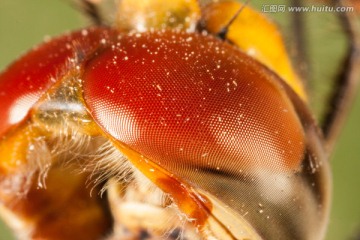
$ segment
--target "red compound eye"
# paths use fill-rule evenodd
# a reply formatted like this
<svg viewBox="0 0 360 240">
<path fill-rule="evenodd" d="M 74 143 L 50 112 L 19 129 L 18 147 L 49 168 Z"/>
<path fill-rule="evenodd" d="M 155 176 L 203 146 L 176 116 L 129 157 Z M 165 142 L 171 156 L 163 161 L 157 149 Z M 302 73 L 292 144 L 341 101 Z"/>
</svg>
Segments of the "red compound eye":
<svg viewBox="0 0 360 240">
<path fill-rule="evenodd" d="M 262 170 L 278 172 L 298 169 L 304 152 L 304 133 L 299 119 L 278 78 L 261 65 L 229 45 L 212 38 L 194 34 L 165 32 L 163 33 L 150 33 L 129 37 L 125 36 L 114 46 L 107 49 L 88 64 L 84 77 L 84 93 L 85 99 L 95 119 L 103 129 L 117 140 L 148 157 L 158 164 L 178 174 L 187 174 L 189 168 L 210 168 L 231 174 L 237 174 L 241 170 Z"/>
<path fill-rule="evenodd" d="M 294 239 L 322 234 L 323 225 L 318 220 L 324 218 L 324 211 L 315 207 L 322 204 L 327 207 L 328 199 L 323 182 L 327 180 L 326 170 L 309 177 L 308 172 L 315 172 L 324 157 L 314 125 L 301 100 L 273 73 L 253 59 L 228 44 L 207 36 L 169 31 L 133 35 L 120 35 L 116 43 L 101 51 L 85 65 L 83 78 L 84 100 L 95 121 L 132 162 L 139 169 L 162 189 L 171 195 L 182 211 L 202 226 L 209 213 L 228 227 L 235 238 L 249 237 L 257 239 L 257 234 L 275 239 L 289 229 L 293 229 L 285 234 L 283 239 Z M 259 214 L 244 214 L 259 208 L 259 203 L 272 217 L 271 222 Z M 290 221 L 286 216 L 299 215 L 299 204 L 304 210 L 297 219 L 312 219 L 315 221 Z M 258 232 L 254 233 L 237 214 L 242 215 Z M 263 227 L 270 222 L 285 228 Z M 281 211 L 270 206 L 281 204 Z M 305 197 L 297 201 L 299 192 Z M 230 206 L 228 210 L 222 209 L 221 205 Z M 289 220 L 294 227 L 286 227 Z M 311 218 L 316 211 L 318 218 Z M 207 197 L 213 205 L 208 206 Z M 302 179 L 312 180 L 305 183 Z"/>
<path fill-rule="evenodd" d="M 107 39 L 112 30 L 97 28 L 91 28 L 89 29 L 76 32 L 54 39 L 35 48 L 10 66 L 0 76 L 0 136 L 10 129 L 13 125 L 17 124 L 25 119 L 29 111 L 44 93 L 64 74 L 69 70 L 72 64 L 70 60 L 74 62 L 76 58 L 94 51 L 101 43 L 100 39 Z"/>
</svg>

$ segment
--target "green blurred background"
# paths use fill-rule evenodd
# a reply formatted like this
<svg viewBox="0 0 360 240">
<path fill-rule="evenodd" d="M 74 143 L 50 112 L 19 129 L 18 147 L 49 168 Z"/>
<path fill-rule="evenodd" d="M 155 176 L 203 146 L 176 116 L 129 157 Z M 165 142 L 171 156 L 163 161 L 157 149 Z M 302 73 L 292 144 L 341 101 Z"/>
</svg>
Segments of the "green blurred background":
<svg viewBox="0 0 360 240">
<path fill-rule="evenodd" d="M 29 1 L 23 0 L 0 0 L 0 70 L 4 68 L 21 54 L 43 40 L 45 36 L 52 36 L 89 24 L 66 0 L 33 0 Z M 360 97 L 358 97 L 331 160 L 334 186 L 332 210 L 327 240 L 351 240 L 360 239 L 360 115 Z M 324 103 L 324 93 L 330 89 L 332 78 L 339 66 L 339 57 L 344 50 L 344 40 L 339 31 L 338 23 L 332 14 L 328 13 L 306 13 L 308 36 L 309 52 L 311 60 L 312 80 L 310 84 L 315 88 L 311 97 L 313 102 L 312 106 L 315 112 L 319 113 Z M 291 27 L 287 18 L 290 13 L 275 13 L 273 17 L 280 21 L 280 25 L 287 31 Z M 0 240 L 9 240 L 14 239 L 8 228 L 0 222 Z M 252 0 L 252 3 L 260 7 L 264 4 L 285 4 L 287 0 Z M 291 40 L 287 40 L 287 44 L 291 47 Z M 313 3 L 305 3 L 309 6 Z"/>
</svg>

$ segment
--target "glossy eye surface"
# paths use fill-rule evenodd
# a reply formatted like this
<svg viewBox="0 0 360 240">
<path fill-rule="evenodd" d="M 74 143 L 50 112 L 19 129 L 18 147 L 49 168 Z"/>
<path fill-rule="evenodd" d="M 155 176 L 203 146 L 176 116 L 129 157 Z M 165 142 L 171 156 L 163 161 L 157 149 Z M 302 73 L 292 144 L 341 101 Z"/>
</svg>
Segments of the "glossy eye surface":
<svg viewBox="0 0 360 240">
<path fill-rule="evenodd" d="M 233 47 L 209 36 L 171 32 L 162 33 L 146 33 L 135 36 L 125 36 L 117 43 L 118 47 L 109 47 L 88 63 L 84 75 L 84 98 L 93 116 L 106 131 L 117 140 L 130 145 L 134 149 L 155 160 L 161 166 L 167 162 L 171 165 L 181 164 L 180 169 L 205 168 L 218 168 L 230 174 L 238 174 L 240 170 L 263 170 L 268 169 L 272 172 L 297 171 L 300 166 L 306 143 L 301 123 L 286 93 L 285 84 L 272 73 L 244 54 Z"/>
<path fill-rule="evenodd" d="M 84 32 L 78 32 L 73 35 L 66 35 L 48 43 L 35 48 L 28 54 L 13 64 L 0 75 L 0 108 L 2 111 L 0 117 L 0 136 L 11 129 L 12 126 L 17 124 L 24 120 L 32 107 L 49 88 L 56 83 L 59 78 L 64 74 L 71 58 L 75 61 L 77 57 L 91 53 L 97 47 L 100 40 L 109 35 L 109 31 L 104 29 L 89 29 Z M 78 47 L 80 52 L 76 56 L 73 47 Z"/>
<path fill-rule="evenodd" d="M 276 239 L 308 239 L 315 236 L 320 237 L 323 233 L 320 219 L 325 219 L 329 198 L 327 184 L 327 163 L 312 121 L 305 109 L 302 102 L 283 81 L 263 66 L 232 46 L 209 36 L 166 31 L 159 33 L 146 33 L 120 37 L 119 42 L 108 47 L 87 63 L 83 77 L 84 83 L 84 99 L 94 119 L 114 141 L 129 148 L 156 165 L 158 169 L 146 164 L 142 167 L 152 169 L 153 174 L 162 169 L 171 173 L 167 178 L 178 178 L 214 201 L 219 201 L 233 211 L 235 215 L 241 215 L 253 225 L 258 225 L 257 232 L 265 238 Z M 235 224 L 229 223 L 228 230 L 237 238 L 243 237 Z M 216 217 L 222 221 L 229 217 L 220 210 Z M 286 230 L 280 227 L 274 228 L 274 225 L 286 226 Z M 164 179 L 155 177 L 155 183 Z M 315 216 L 312 222 L 310 215 Z M 295 218 L 289 217 L 296 214 Z"/>
</svg>

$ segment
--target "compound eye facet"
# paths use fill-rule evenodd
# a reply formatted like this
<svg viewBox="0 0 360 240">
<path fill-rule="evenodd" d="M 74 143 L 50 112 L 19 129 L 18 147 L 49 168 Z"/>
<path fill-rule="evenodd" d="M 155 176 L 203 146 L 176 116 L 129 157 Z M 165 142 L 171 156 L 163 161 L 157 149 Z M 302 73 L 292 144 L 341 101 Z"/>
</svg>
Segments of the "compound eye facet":
<svg viewBox="0 0 360 240">
<path fill-rule="evenodd" d="M 249 222 L 260 236 L 266 239 L 310 239 L 309 236 L 322 236 L 325 223 L 328 201 L 328 190 L 321 186 L 327 186 L 327 168 L 321 158 L 322 149 L 315 146 L 319 141 L 316 131 L 307 113 L 303 111 L 302 103 L 282 80 L 262 65 L 230 45 L 208 36 L 167 31 L 157 33 L 148 33 L 120 36 L 119 42 L 101 52 L 87 63 L 83 77 L 84 95 L 85 102 L 96 122 L 115 142 L 125 145 L 170 174 L 169 178 L 176 177 L 210 199 L 213 203 L 219 201 L 237 216 Z M 218 214 L 217 218 L 226 222 L 224 215 L 208 209 L 211 214 Z M 229 226 L 228 231 L 236 237 L 235 226 Z"/>
</svg>

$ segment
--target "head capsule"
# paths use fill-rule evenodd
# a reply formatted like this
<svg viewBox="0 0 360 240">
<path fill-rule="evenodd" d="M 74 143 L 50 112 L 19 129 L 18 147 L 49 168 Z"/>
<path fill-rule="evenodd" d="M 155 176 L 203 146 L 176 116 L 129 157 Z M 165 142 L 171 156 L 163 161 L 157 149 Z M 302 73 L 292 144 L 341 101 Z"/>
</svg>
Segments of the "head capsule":
<svg viewBox="0 0 360 240">
<path fill-rule="evenodd" d="M 243 40 L 235 37 L 229 39 L 232 43 L 220 40 L 206 31 L 215 32 L 224 21 L 213 14 L 213 9 L 231 10 L 225 5 L 240 6 L 232 2 L 209 5 L 203 9 L 200 23 L 204 24 L 202 32 L 180 30 L 170 24 L 154 25 L 148 30 L 135 29 L 130 35 L 121 34 L 117 42 L 86 63 L 84 74 L 84 100 L 94 120 L 122 153 L 147 177 L 170 196 L 180 209 L 199 230 L 201 237 L 223 239 L 321 239 L 324 234 L 328 216 L 330 185 L 328 165 L 322 144 L 321 135 L 304 102 L 305 96 L 298 78 L 291 67 L 276 29 L 252 9 L 248 15 L 258 18 L 257 23 L 270 34 L 270 39 L 279 47 L 269 52 L 262 41 L 258 44 L 250 41 L 254 36 L 248 25 L 254 23 L 242 16 L 230 33 L 240 32 L 250 36 Z M 258 54 L 254 56 L 248 52 L 250 48 Z M 285 59 L 282 63 L 275 62 L 276 58 Z"/>
<path fill-rule="evenodd" d="M 26 114 L 15 123 L 20 123 L 30 114 L 30 120 L 48 131 L 58 132 L 64 122 L 72 127 L 77 124 L 76 131 L 109 139 L 134 169 L 138 170 L 168 196 L 170 200 L 193 226 L 197 239 L 321 239 L 325 232 L 329 208 L 330 182 L 329 171 L 321 136 L 307 108 L 301 84 L 290 64 L 278 32 L 261 14 L 246 7 L 232 26 L 225 41 L 216 37 L 216 33 L 227 24 L 227 14 L 242 6 L 232 1 L 211 3 L 200 8 L 196 1 L 124 1 L 119 4 L 117 30 L 98 29 L 102 34 L 77 32 L 64 42 L 68 43 L 74 40 L 83 42 L 90 41 L 90 46 L 81 51 L 81 60 L 64 68 L 68 74 L 62 74 L 54 83 L 44 76 L 32 102 L 24 107 Z M 261 35 L 265 33 L 274 47 L 270 52 L 267 44 L 258 40 L 257 33 L 253 31 L 254 18 Z M 81 110 L 77 113 L 66 108 L 58 106 L 61 101 Z M 61 66 L 74 53 L 65 51 L 60 60 Z M 0 91 L 6 85 L 9 78 L 0 76 Z M 9 110 L 18 97 L 14 92 L 12 101 L 5 106 Z M 0 127 L 0 132 L 8 130 L 14 126 L 10 123 Z M 111 166 L 122 159 L 109 159 L 107 165 Z M 52 52 L 57 53 L 54 47 L 50 46 Z M 35 52 L 40 58 L 44 53 Z M 85 127 L 77 122 L 86 122 Z M 38 66 L 41 59 L 33 63 Z"/>
</svg>

